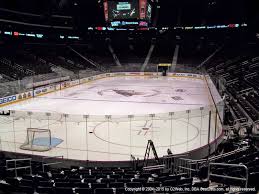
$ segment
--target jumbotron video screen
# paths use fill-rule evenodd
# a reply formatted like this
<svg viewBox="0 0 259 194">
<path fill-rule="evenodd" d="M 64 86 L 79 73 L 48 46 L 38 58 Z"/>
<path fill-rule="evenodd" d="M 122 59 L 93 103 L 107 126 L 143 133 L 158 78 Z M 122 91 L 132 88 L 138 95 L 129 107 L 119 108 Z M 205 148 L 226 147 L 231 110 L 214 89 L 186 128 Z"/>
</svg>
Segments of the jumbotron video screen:
<svg viewBox="0 0 259 194">
<path fill-rule="evenodd" d="M 139 17 L 139 11 L 138 0 L 133 0 L 129 1 L 109 1 L 108 5 L 109 11 L 109 15 L 108 19 L 109 21 L 121 19 L 134 19 Z"/>
<path fill-rule="evenodd" d="M 141 20 L 148 21 L 148 23 L 151 19 L 152 11 L 152 7 L 148 0 L 104 0 L 104 8 L 105 20 L 108 22 L 122 20 Z"/>
</svg>

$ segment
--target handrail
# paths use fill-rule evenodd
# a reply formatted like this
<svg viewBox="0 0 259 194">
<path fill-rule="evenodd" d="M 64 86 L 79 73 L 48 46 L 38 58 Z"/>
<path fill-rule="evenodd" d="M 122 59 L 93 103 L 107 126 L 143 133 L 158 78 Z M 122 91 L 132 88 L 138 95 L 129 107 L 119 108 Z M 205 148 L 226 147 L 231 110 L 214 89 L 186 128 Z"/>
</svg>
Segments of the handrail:
<svg viewBox="0 0 259 194">
<path fill-rule="evenodd" d="M 208 179 L 209 181 L 211 176 L 225 178 L 234 180 L 238 180 L 245 181 L 245 188 L 247 188 L 248 184 L 248 178 L 249 174 L 247 166 L 242 164 L 234 164 L 218 163 L 210 163 L 208 169 Z M 244 168 L 246 172 L 246 178 L 230 176 L 226 175 L 215 174 L 211 173 L 211 166 L 218 166 L 233 167 L 237 167 Z"/>
<path fill-rule="evenodd" d="M 49 166 L 53 165 L 62 164 L 62 162 L 54 162 L 44 163 L 44 160 L 47 159 L 59 158 L 63 159 L 65 157 L 63 156 L 52 156 L 48 157 L 43 157 L 42 160 L 42 171 L 45 172 L 45 166 Z"/>
<path fill-rule="evenodd" d="M 222 159 L 223 158 L 239 152 L 247 150 L 249 147 L 250 146 L 244 146 L 246 147 L 239 148 L 230 152 L 229 152 L 215 156 L 211 157 L 207 160 L 208 159 L 193 160 L 189 160 L 192 162 L 200 162 L 209 161 L 211 161 L 209 162 L 214 161 L 218 159 Z M 183 159 L 185 159 L 184 157 Z"/>
<path fill-rule="evenodd" d="M 23 159 L 16 159 L 6 160 L 6 169 L 7 171 L 11 171 L 14 170 L 15 172 L 15 177 L 17 177 L 17 170 L 22 169 L 28 169 L 29 167 L 31 176 L 32 174 L 32 169 L 31 164 L 32 158 L 27 158 Z M 21 162 L 19 161 L 29 161 L 29 165 L 27 166 L 25 166 L 17 167 L 17 162 Z M 14 168 L 8 168 L 8 163 L 12 163 L 10 162 L 14 162 Z"/>
<path fill-rule="evenodd" d="M 178 162 L 181 157 L 186 157 L 190 154 L 188 153 L 184 154 L 177 154 L 167 155 L 163 156 L 163 164 L 164 164 L 166 169 L 174 173 L 176 172 L 176 167 L 178 166 Z"/>
<path fill-rule="evenodd" d="M 23 161 L 28 160 L 32 160 L 32 158 L 25 158 L 23 159 L 14 159 L 6 160 L 6 162 L 17 161 Z"/>
<path fill-rule="evenodd" d="M 200 165 L 205 164 L 203 163 L 207 162 L 207 159 L 195 160 L 190 159 L 186 158 L 179 158 L 178 164 L 179 163 L 175 169 L 174 173 L 176 174 L 178 173 L 177 168 L 181 171 L 179 172 L 185 171 L 191 178 L 192 172 L 198 172 Z M 193 167 L 194 165 L 194 169 Z"/>
<path fill-rule="evenodd" d="M 42 160 L 46 159 L 57 158 L 62 158 L 62 160 L 64 156 L 62 155 L 58 156 L 47 156 L 42 158 Z"/>
<path fill-rule="evenodd" d="M 190 154 L 188 153 L 184 154 L 179 154 L 165 155 L 164 154 L 163 159 L 172 158 L 174 158 L 179 157 L 177 158 L 187 156 Z"/>
<path fill-rule="evenodd" d="M 214 156 L 210 158 L 209 157 L 209 161 L 212 161 L 226 157 L 239 152 L 247 150 L 249 147 L 250 146 L 244 146 L 246 147 L 239 148 L 230 152 L 229 152 L 215 156 Z"/>
<path fill-rule="evenodd" d="M 163 165 L 158 165 L 143 167 L 144 172 L 145 171 L 157 170 L 161 170 L 165 168 L 165 167 L 164 163 Z"/>
<path fill-rule="evenodd" d="M 186 170 L 188 175 L 189 172 L 190 176 L 192 172 L 197 172 L 199 169 L 201 165 L 210 163 L 215 161 L 219 159 L 220 159 L 233 155 L 233 154 L 241 152 L 246 150 L 250 147 L 248 146 L 244 146 L 246 147 L 239 148 L 233 151 L 222 154 L 208 158 L 209 159 L 203 159 L 195 160 L 187 158 L 179 158 L 178 160 L 177 168 L 181 170 Z M 177 169 L 175 167 L 174 169 L 174 173 L 177 173 Z"/>
<path fill-rule="evenodd" d="M 74 49 L 70 46 L 68 46 L 68 48 L 79 56 L 86 61 L 95 67 L 99 70 L 103 72 L 107 72 L 107 69 L 103 66 L 84 56 L 80 53 Z"/>
</svg>

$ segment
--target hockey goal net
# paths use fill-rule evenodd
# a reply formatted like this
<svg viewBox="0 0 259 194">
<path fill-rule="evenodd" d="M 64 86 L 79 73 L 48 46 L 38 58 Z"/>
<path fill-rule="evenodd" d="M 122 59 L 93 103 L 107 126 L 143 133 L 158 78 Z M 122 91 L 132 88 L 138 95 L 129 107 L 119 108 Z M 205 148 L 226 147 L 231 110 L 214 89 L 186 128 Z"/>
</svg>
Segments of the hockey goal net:
<svg viewBox="0 0 259 194">
<path fill-rule="evenodd" d="M 20 146 L 20 149 L 27 150 L 43 152 L 44 151 L 49 151 L 51 148 L 51 131 L 48 129 L 31 128 L 27 128 L 27 134 L 25 142 Z"/>
</svg>

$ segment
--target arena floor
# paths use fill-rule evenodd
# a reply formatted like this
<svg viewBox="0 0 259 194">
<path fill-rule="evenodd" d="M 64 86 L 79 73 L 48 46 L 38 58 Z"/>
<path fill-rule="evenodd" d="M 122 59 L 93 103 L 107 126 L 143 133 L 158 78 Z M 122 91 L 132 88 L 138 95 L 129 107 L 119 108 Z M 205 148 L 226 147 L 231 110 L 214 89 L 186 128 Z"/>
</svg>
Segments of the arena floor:
<svg viewBox="0 0 259 194">
<path fill-rule="evenodd" d="M 141 159 L 144 157 L 147 141 L 152 138 L 159 156 L 165 155 L 168 148 L 174 153 L 182 153 L 196 149 L 205 145 L 208 143 L 208 128 L 209 108 L 199 109 L 202 107 L 207 107 L 212 104 L 212 100 L 208 91 L 207 85 L 203 79 L 195 79 L 176 77 L 142 77 L 132 76 L 130 77 L 113 77 L 97 80 L 84 84 L 52 93 L 14 104 L 3 107 L 2 109 L 9 110 L 16 110 L 15 114 L 11 116 L 0 116 L 0 130 L 1 142 L 0 146 L 1 150 L 50 156 L 62 155 L 66 158 L 79 160 L 118 161 L 129 160 L 131 154 Z M 36 128 L 50 128 L 53 138 L 57 138 L 63 141 L 54 148 L 46 152 L 25 151 L 20 149 L 20 145 L 25 141 L 26 135 L 26 130 L 31 127 Z M 212 141 L 221 134 L 221 129 L 216 131 L 211 129 L 210 141 Z M 219 95 L 215 98 L 218 103 L 221 99 Z M 32 112 L 32 115 L 27 115 L 27 111 Z M 46 113 L 52 113 L 47 116 Z M 89 117 L 82 116 L 89 115 Z"/>
</svg>

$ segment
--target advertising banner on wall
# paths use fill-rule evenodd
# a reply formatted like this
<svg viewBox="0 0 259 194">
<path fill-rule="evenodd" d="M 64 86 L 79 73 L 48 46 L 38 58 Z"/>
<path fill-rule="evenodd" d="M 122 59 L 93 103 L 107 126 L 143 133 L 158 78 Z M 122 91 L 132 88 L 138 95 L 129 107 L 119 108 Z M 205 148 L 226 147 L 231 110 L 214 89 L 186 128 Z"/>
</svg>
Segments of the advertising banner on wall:
<svg viewBox="0 0 259 194">
<path fill-rule="evenodd" d="M 7 105 L 11 103 L 12 103 L 20 101 L 31 98 L 33 95 L 33 91 L 28 91 L 18 94 L 14 95 L 1 98 L 0 99 L 0 107 Z"/>
<path fill-rule="evenodd" d="M 11 95 L 13 96 L 3 97 L 5 98 L 0 98 L 0 105 L 3 104 L 9 103 L 17 100 L 17 96 L 15 95 Z"/>
<path fill-rule="evenodd" d="M 108 15 L 109 9 L 108 8 L 108 4 L 107 0 L 104 0 L 104 4 L 103 2 L 104 6 L 104 11 L 105 21 L 108 21 L 108 17 L 109 19 Z"/>
</svg>

